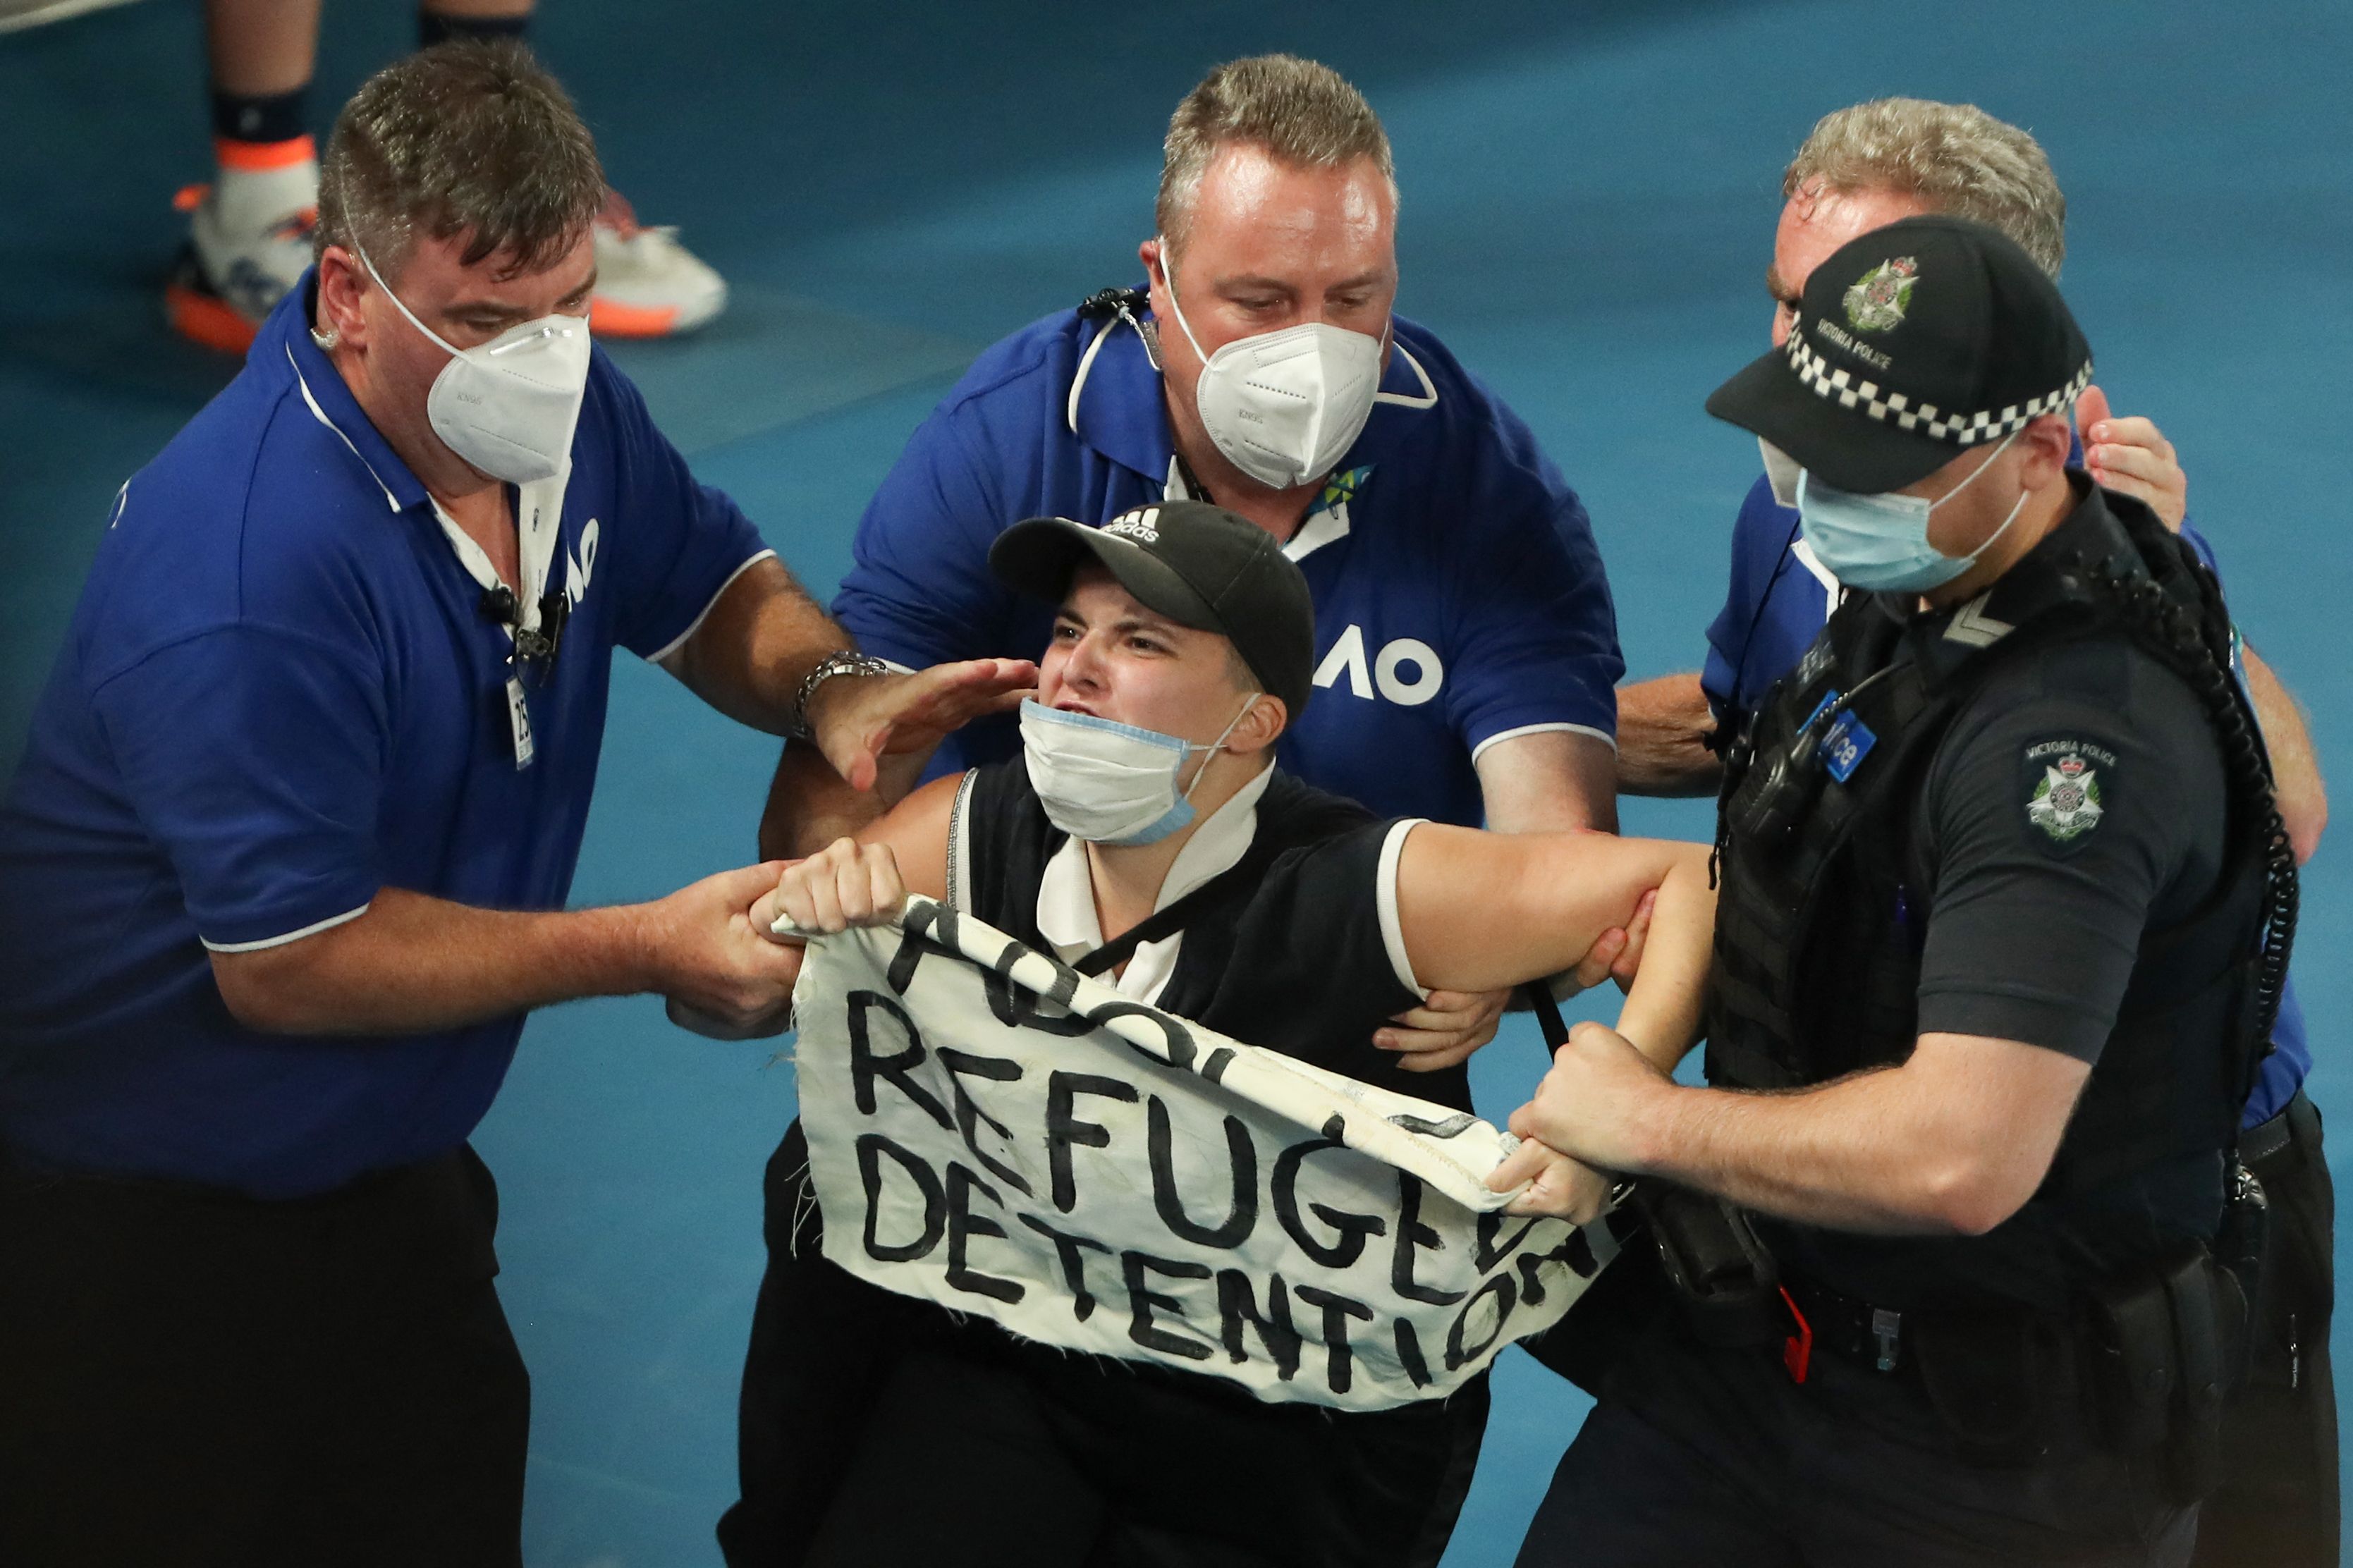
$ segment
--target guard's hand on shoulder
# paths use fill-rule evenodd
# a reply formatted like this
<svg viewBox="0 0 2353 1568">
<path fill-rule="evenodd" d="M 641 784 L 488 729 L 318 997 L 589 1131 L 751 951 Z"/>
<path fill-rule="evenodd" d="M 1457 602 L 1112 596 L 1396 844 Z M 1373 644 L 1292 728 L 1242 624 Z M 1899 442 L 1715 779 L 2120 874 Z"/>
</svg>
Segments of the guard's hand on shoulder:
<svg viewBox="0 0 2353 1568">
<path fill-rule="evenodd" d="M 928 752 L 950 733 L 976 718 L 1016 710 L 1024 699 L 1035 694 L 1039 671 L 1029 660 L 984 658 L 934 666 L 915 673 L 836 678 L 821 684 L 811 699 L 807 717 L 822 752 L 842 778 L 860 790 L 873 788 L 885 756 Z"/>
<path fill-rule="evenodd" d="M 2174 447 L 2153 422 L 2144 417 L 2113 416 L 2105 393 L 2097 385 L 2085 388 L 2076 408 L 2087 473 L 2103 488 L 2136 498 L 2148 504 L 2168 529 L 2179 532 L 2187 515 L 2187 477 Z"/>
<path fill-rule="evenodd" d="M 854 927 L 887 924 L 904 906 L 906 891 L 891 846 L 881 843 L 862 844 L 844 837 L 813 856 L 784 868 L 776 886 L 753 907 L 752 921 L 754 928 L 778 941 L 792 941 L 801 935 L 834 933 Z M 790 931 L 776 930 L 779 919 L 789 921 Z"/>
</svg>

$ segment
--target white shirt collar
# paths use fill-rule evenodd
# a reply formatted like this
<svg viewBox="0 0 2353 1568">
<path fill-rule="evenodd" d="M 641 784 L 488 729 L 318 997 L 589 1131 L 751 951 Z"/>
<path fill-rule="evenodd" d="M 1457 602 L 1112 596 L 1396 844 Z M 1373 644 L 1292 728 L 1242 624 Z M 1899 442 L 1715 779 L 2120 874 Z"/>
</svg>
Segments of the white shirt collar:
<svg viewBox="0 0 2353 1568">
<path fill-rule="evenodd" d="M 1347 536 L 1352 530 L 1348 500 L 1343 499 L 1325 506 L 1314 506 L 1282 548 L 1285 557 L 1296 563 L 1321 547 Z M 1178 458 L 1172 453 L 1164 483 L 1164 500 L 1194 500 Z"/>
<path fill-rule="evenodd" d="M 540 621 L 540 606 L 554 563 L 560 537 L 560 522 L 570 468 L 569 462 L 553 478 L 515 487 L 521 584 L 515 584 L 520 623 L 525 629 L 536 629 Z M 501 586 L 501 581 L 486 552 L 457 522 L 437 499 L 432 501 L 434 514 L 452 549 L 471 578 L 486 590 Z"/>
<path fill-rule="evenodd" d="M 1257 804 L 1272 780 L 1274 768 L 1263 768 L 1198 826 L 1180 850 L 1155 900 L 1155 913 L 1239 862 L 1255 837 Z M 1039 931 L 1066 963 L 1103 944 L 1084 841 L 1071 837 L 1049 860 L 1040 881 L 1036 913 Z M 1172 973 L 1182 932 L 1139 945 L 1116 984 L 1121 994 L 1147 1002 L 1155 998 Z"/>
</svg>

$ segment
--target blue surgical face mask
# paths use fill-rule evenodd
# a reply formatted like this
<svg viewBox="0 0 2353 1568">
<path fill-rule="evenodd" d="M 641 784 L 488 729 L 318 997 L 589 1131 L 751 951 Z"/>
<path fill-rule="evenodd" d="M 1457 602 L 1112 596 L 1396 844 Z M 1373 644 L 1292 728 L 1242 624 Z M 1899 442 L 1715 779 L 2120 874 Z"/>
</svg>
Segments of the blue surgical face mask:
<svg viewBox="0 0 2353 1568">
<path fill-rule="evenodd" d="M 1190 796 L 1207 765 L 1197 771 L 1190 784 L 1180 787 L 1178 780 L 1192 752 L 1218 751 L 1256 701 L 1255 692 L 1215 742 L 1203 746 L 1169 734 L 1025 700 L 1018 714 L 1028 774 L 1050 822 L 1067 834 L 1087 841 L 1124 847 L 1149 844 L 1183 829 L 1195 819 Z"/>
<path fill-rule="evenodd" d="M 1971 567 L 2007 530 L 2022 510 L 2027 497 L 2023 490 L 2003 523 L 1968 556 L 1953 557 L 1937 551 L 1927 540 L 1932 512 L 1974 483 L 2018 436 L 2013 432 L 1961 484 L 1936 501 L 1897 493 L 1861 494 L 1837 489 L 1809 471 L 1799 474 L 1797 499 L 1805 540 L 1823 567 L 1845 585 L 1864 591 L 1925 593 L 1955 580 Z"/>
</svg>

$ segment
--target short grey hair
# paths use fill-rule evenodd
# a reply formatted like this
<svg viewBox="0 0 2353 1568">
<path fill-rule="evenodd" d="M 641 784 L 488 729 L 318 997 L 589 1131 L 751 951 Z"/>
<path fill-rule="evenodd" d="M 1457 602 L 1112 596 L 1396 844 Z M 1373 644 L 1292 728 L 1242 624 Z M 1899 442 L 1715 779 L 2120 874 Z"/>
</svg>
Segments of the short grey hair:
<svg viewBox="0 0 2353 1568">
<path fill-rule="evenodd" d="M 1394 205 L 1396 185 L 1390 144 L 1379 120 L 1360 92 L 1330 67 L 1295 57 L 1278 53 L 1232 61 L 1217 67 L 1176 106 L 1164 144 L 1164 165 L 1155 208 L 1158 231 L 1173 244 L 1183 244 L 1204 173 L 1219 148 L 1233 144 L 1257 145 L 1282 163 L 1302 168 L 1336 167 L 1370 158 L 1389 187 Z"/>
<path fill-rule="evenodd" d="M 448 42 L 407 57 L 368 79 L 338 115 L 322 163 L 315 254 L 332 245 L 361 248 L 387 279 L 404 265 L 419 233 L 439 239 L 470 236 L 460 259 L 470 267 L 501 252 L 512 256 L 504 269 L 514 276 L 537 271 L 559 261 L 584 235 L 605 199 L 605 180 L 591 135 L 559 83 L 515 40 Z"/>
<path fill-rule="evenodd" d="M 1938 212 L 1986 223 L 2010 237 L 2055 279 L 2064 259 L 2065 201 L 2042 149 L 2031 135 L 1970 105 L 1888 97 L 1840 110 L 1819 121 L 1784 173 L 1784 198 L 1813 184 L 1840 193 L 1878 188 L 1915 196 Z"/>
</svg>

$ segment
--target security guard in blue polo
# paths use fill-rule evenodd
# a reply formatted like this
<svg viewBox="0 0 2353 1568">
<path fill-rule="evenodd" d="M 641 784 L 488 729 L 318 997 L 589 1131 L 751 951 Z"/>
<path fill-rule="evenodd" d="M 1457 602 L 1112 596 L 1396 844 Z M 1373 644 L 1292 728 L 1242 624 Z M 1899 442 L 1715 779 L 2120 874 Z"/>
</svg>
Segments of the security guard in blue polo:
<svg viewBox="0 0 2353 1568">
<path fill-rule="evenodd" d="M 2229 626 L 2211 574 L 2148 510 L 2068 469 L 2069 407 L 2092 374 L 2089 351 L 2057 289 L 2021 249 L 1989 227 L 1932 216 L 1866 234 L 1814 270 L 1788 342 L 1719 388 L 1708 406 L 1794 458 L 1807 541 L 1852 595 L 1751 723 L 1731 757 L 1719 823 L 1720 897 L 1704 1088 L 1676 1085 L 1604 1027 L 1580 1026 L 1513 1130 L 1639 1184 L 1670 1302 L 1617 1352 L 1522 1551 L 1522 1564 L 2187 1563 L 2263 1268 L 2263 1199 L 2234 1147 L 2294 932 L 2295 871 L 2257 730 L 2229 666 Z"/>
</svg>

